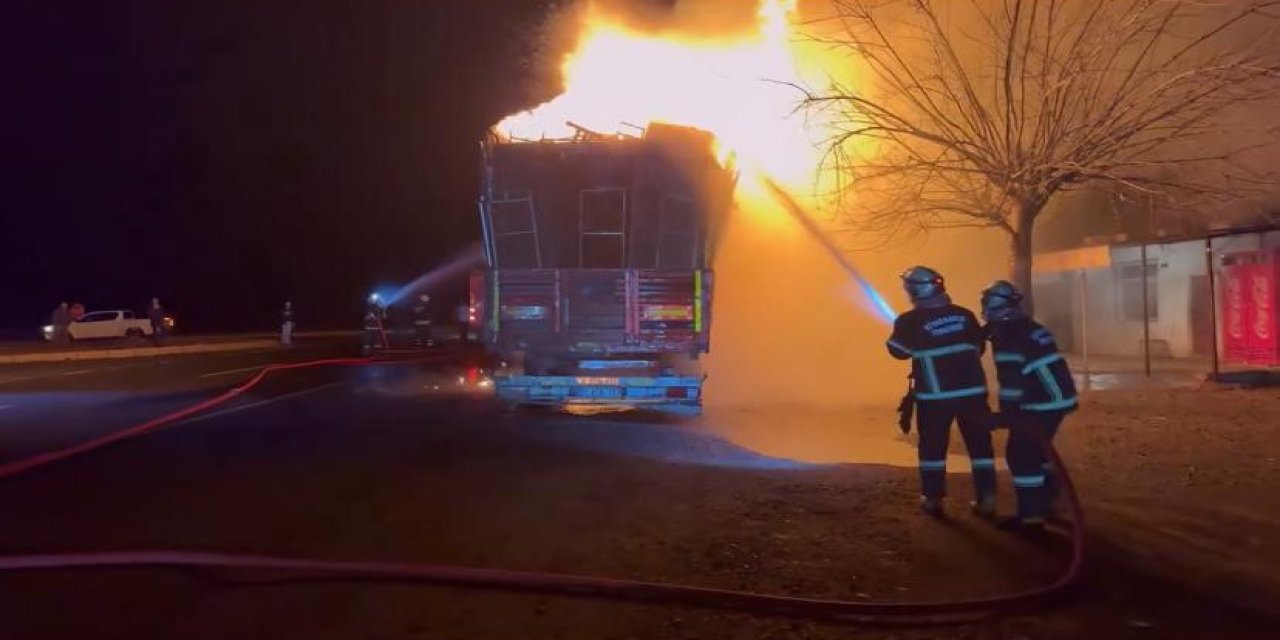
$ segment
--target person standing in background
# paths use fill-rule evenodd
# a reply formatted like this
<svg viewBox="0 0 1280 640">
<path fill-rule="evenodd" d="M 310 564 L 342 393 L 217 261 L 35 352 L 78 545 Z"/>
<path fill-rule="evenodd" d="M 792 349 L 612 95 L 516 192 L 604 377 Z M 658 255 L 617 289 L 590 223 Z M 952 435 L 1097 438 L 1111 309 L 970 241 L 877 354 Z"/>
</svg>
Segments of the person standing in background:
<svg viewBox="0 0 1280 640">
<path fill-rule="evenodd" d="M 294 314 L 291 301 L 286 301 L 282 309 L 280 342 L 283 346 L 290 346 L 292 343 L 292 334 L 294 327 Z"/>
<path fill-rule="evenodd" d="M 72 320 L 67 301 L 62 303 L 51 313 L 50 323 L 52 327 L 51 341 L 56 346 L 63 347 L 70 345 L 70 339 L 69 326 Z"/>
<path fill-rule="evenodd" d="M 165 312 L 160 303 L 158 298 L 152 298 L 150 306 L 148 310 L 148 316 L 153 333 L 152 335 L 154 343 L 159 346 L 163 343 L 167 329 L 165 323 Z"/>
</svg>

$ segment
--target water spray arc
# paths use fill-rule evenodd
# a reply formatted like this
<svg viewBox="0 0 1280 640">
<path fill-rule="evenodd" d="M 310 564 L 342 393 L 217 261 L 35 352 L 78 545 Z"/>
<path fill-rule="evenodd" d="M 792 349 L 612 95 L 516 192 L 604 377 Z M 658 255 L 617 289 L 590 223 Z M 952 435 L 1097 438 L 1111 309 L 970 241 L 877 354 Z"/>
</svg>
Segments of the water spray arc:
<svg viewBox="0 0 1280 640">
<path fill-rule="evenodd" d="M 819 244 L 854 282 L 866 298 L 875 317 L 886 324 L 892 324 L 897 314 L 882 295 L 845 255 L 794 197 L 771 178 L 766 177 L 762 181 L 771 196 L 796 220 L 809 236 Z"/>
<path fill-rule="evenodd" d="M 460 274 L 483 264 L 483 254 L 479 243 L 475 243 L 460 251 L 439 266 L 423 274 L 392 292 L 379 296 L 384 305 L 392 305 L 420 291 L 426 291 L 444 281 L 456 277 Z"/>
</svg>

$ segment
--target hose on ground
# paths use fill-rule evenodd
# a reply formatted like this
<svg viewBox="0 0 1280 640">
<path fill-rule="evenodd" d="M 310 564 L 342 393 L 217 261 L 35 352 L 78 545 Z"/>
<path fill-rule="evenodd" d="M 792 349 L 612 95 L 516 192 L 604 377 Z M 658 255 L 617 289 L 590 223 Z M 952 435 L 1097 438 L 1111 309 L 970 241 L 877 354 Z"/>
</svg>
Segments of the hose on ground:
<svg viewBox="0 0 1280 640">
<path fill-rule="evenodd" d="M 930 626 L 961 623 L 1041 605 L 1065 591 L 1079 577 L 1084 561 L 1084 516 L 1072 479 L 1060 456 L 1047 440 L 1041 439 L 1046 453 L 1059 477 L 1071 518 L 1071 558 L 1062 574 L 1049 585 L 1009 594 L 957 600 L 884 602 L 817 599 L 592 576 L 415 563 L 355 561 L 251 555 L 182 550 L 153 550 L 36 554 L 0 556 L 0 571 L 12 571 L 162 567 L 208 570 L 216 568 L 286 574 L 288 579 L 273 581 L 358 580 L 386 581 L 595 598 L 729 610 L 751 613 L 863 624 L 906 626 Z M 114 433 L 51 452 L 0 465 L 0 481 L 126 439 L 149 433 L 224 403 L 252 389 L 273 373 L 323 366 L 358 366 L 376 364 L 404 364 L 414 360 L 377 360 L 370 358 L 341 358 L 266 366 L 246 381 L 217 396 Z"/>
</svg>

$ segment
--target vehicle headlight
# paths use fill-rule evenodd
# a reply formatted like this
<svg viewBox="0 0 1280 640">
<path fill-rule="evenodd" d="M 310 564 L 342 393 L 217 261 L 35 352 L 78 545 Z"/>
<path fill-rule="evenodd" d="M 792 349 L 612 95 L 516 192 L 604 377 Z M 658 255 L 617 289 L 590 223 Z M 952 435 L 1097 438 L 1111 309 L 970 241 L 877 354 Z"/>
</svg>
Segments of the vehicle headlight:
<svg viewBox="0 0 1280 640">
<path fill-rule="evenodd" d="M 54 329 L 53 325 L 45 325 L 42 329 L 42 334 L 47 338 L 52 336 Z"/>
</svg>

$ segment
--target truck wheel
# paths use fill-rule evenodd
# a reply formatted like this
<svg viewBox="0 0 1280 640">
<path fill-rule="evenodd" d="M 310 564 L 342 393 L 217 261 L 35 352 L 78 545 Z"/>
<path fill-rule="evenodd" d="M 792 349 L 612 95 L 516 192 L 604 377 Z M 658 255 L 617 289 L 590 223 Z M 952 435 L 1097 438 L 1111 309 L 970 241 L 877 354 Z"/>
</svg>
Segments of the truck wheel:
<svg viewBox="0 0 1280 640">
<path fill-rule="evenodd" d="M 130 329 L 126 332 L 125 339 L 131 341 L 135 341 L 140 340 L 144 338 L 143 332 L 139 329 Z"/>
</svg>

